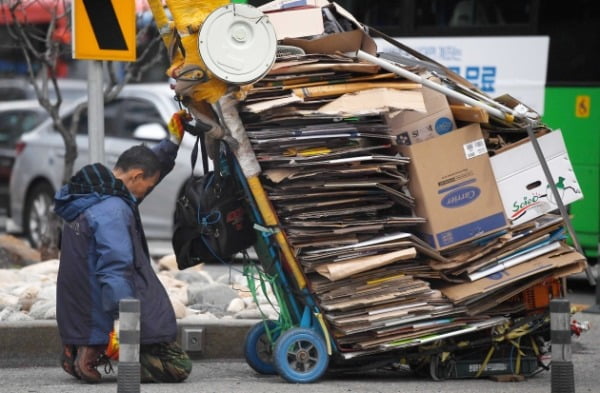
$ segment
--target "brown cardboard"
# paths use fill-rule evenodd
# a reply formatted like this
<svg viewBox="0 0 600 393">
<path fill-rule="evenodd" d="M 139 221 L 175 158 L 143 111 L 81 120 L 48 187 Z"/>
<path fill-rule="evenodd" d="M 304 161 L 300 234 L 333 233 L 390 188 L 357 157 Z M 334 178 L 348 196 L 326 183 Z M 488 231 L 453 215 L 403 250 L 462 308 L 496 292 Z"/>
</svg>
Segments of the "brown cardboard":
<svg viewBox="0 0 600 393">
<path fill-rule="evenodd" d="M 493 275 L 473 282 L 449 286 L 441 289 L 442 293 L 451 300 L 456 303 L 463 302 L 471 297 L 480 295 L 497 290 L 512 283 L 543 272 L 553 270 L 556 272 L 553 276 L 558 277 L 582 271 L 585 266 L 585 257 L 564 245 L 561 249 L 555 252 L 543 255 L 532 260 L 515 266 Z M 577 264 L 574 269 L 563 270 L 565 267 Z"/>
<path fill-rule="evenodd" d="M 507 222 L 483 137 L 479 124 L 474 123 L 441 136 L 412 145 L 398 146 L 402 154 L 410 158 L 408 187 L 416 202 L 415 212 L 417 216 L 427 218 L 427 222 L 417 227 L 424 240 L 439 251 L 480 237 L 507 227 Z"/>
<path fill-rule="evenodd" d="M 386 120 L 392 135 L 397 136 L 396 141 L 397 145 L 409 145 L 421 142 L 449 132 L 457 127 L 456 126 L 453 115 L 445 95 L 430 88 L 422 87 L 420 90 L 425 101 L 426 112 L 408 111 L 406 110 L 386 115 Z"/>
<path fill-rule="evenodd" d="M 401 109 L 424 110 L 424 102 L 420 93 L 412 90 L 401 90 L 390 88 L 369 88 L 369 89 L 348 93 L 341 96 L 319 108 L 317 112 L 322 113 L 346 116 L 359 115 L 377 114 L 388 111 L 392 108 L 395 109 L 403 108 Z"/>
<path fill-rule="evenodd" d="M 371 54 L 376 53 L 376 43 L 360 29 L 357 29 L 352 31 L 330 34 L 315 39 L 293 38 L 286 38 L 281 41 L 283 45 L 291 45 L 300 47 L 307 53 L 322 53 L 331 54 L 339 52 L 354 52 L 360 49 Z"/>
<path fill-rule="evenodd" d="M 300 47 L 307 53 L 322 53 L 355 52 L 360 49 L 374 56 L 377 51 L 377 46 L 373 38 L 368 35 L 363 29 L 362 25 L 356 20 L 352 14 L 335 2 L 329 3 L 323 0 L 317 0 L 316 3 L 322 7 L 332 5 L 340 15 L 351 21 L 357 28 L 356 30 L 324 35 L 316 38 L 286 38 L 281 41 L 283 45 L 292 45 Z"/>
</svg>

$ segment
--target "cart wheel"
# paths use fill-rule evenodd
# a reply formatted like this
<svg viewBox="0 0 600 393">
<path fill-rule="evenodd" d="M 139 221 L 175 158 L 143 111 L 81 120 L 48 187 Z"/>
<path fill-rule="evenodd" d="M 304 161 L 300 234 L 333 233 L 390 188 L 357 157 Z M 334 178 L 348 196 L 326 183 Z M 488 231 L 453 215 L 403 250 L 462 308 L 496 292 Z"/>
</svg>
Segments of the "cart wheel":
<svg viewBox="0 0 600 393">
<path fill-rule="evenodd" d="M 454 364 L 452 359 L 450 359 L 445 362 L 441 362 L 440 357 L 442 355 L 432 355 L 430 361 L 430 375 L 433 380 L 437 381 L 441 381 L 446 379 L 450 377 Z"/>
<path fill-rule="evenodd" d="M 287 381 L 295 383 L 309 383 L 314 381 L 321 377 L 325 372 L 329 362 L 329 358 L 324 339 L 318 334 L 311 329 L 301 328 L 292 328 L 281 335 L 275 344 L 274 355 L 275 365 L 279 374 Z"/>
<path fill-rule="evenodd" d="M 430 361 L 429 361 L 425 359 L 418 359 L 420 360 L 416 361 L 409 362 L 409 366 L 411 371 L 418 377 L 429 377 L 430 375 Z"/>
<path fill-rule="evenodd" d="M 248 332 L 246 336 L 244 352 L 246 361 L 250 367 L 260 374 L 271 375 L 277 374 L 277 371 L 274 365 L 273 358 L 273 351 L 272 344 L 266 332 L 265 323 L 268 325 L 268 328 L 272 335 L 273 342 L 275 341 L 279 335 L 279 331 L 273 331 L 277 328 L 277 324 L 273 321 L 270 320 L 265 322 L 260 322 L 253 326 Z"/>
</svg>

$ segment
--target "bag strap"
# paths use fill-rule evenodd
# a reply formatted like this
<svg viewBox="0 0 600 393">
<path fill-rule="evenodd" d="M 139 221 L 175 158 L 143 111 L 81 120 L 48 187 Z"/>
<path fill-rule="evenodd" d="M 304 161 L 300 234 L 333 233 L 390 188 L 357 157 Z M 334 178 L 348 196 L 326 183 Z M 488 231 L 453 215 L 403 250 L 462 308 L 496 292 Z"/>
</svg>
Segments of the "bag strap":
<svg viewBox="0 0 600 393">
<path fill-rule="evenodd" d="M 185 48 L 182 43 L 181 37 L 176 29 L 173 29 L 171 35 L 169 42 L 169 45 L 167 49 L 169 59 L 171 64 L 172 64 L 176 57 L 178 52 L 181 54 L 182 58 L 185 58 Z"/>
<path fill-rule="evenodd" d="M 213 128 L 212 126 L 196 120 L 194 123 L 186 124 L 185 129 L 192 134 L 196 136 L 196 140 L 191 154 L 191 163 L 192 177 L 195 168 L 198 156 L 198 146 L 200 145 L 201 152 L 201 156 L 203 168 L 203 174 L 206 174 L 208 171 L 208 157 L 206 148 L 205 137 L 206 139 L 205 133 Z M 202 138 L 202 141 L 199 140 Z"/>
<path fill-rule="evenodd" d="M 224 142 L 223 144 L 224 148 L 223 148 L 225 156 L 225 160 L 227 164 L 229 171 L 230 175 L 235 179 L 238 177 L 235 174 L 235 162 L 234 164 L 235 157 L 228 143 Z M 237 180 L 236 183 L 237 185 Z"/>
<path fill-rule="evenodd" d="M 191 155 L 191 163 L 192 177 L 194 172 L 198 156 L 198 149 L 200 144 L 201 153 L 201 157 L 203 169 L 203 174 L 206 174 L 208 170 L 208 160 L 207 156 L 206 149 L 204 142 L 200 143 L 201 136 L 197 135 Z"/>
</svg>

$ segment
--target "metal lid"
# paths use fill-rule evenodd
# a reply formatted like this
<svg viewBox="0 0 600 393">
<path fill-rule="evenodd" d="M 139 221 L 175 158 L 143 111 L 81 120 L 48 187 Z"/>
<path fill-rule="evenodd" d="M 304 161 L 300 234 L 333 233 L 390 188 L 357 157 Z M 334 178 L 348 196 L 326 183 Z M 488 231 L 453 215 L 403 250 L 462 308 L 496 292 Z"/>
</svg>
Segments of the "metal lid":
<svg viewBox="0 0 600 393">
<path fill-rule="evenodd" d="M 231 4 L 221 7 L 212 12 L 205 20 L 199 33 L 199 48 L 200 54 L 209 71 L 219 78 L 228 83 L 237 84 L 246 84 L 254 82 L 262 77 L 271 69 L 276 57 L 277 41 L 275 31 L 267 16 L 255 7 L 245 4 Z"/>
</svg>

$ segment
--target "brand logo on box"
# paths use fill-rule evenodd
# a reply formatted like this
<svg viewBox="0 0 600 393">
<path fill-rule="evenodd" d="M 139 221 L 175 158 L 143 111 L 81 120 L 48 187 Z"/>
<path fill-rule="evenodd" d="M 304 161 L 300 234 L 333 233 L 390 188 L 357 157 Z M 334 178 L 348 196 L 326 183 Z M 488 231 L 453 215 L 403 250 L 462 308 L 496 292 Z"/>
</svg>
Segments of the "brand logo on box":
<svg viewBox="0 0 600 393">
<path fill-rule="evenodd" d="M 523 200 L 521 202 L 517 201 L 514 201 L 512 210 L 513 214 L 510 216 L 511 220 L 515 220 L 521 217 L 530 209 L 535 207 L 541 203 L 540 199 L 548 195 L 538 195 L 534 194 L 528 197 L 527 195 L 523 196 Z"/>
<path fill-rule="evenodd" d="M 441 203 L 443 207 L 450 208 L 454 208 L 461 207 L 470 203 L 477 199 L 481 193 L 481 190 L 477 187 L 469 186 L 471 187 L 466 187 L 455 190 L 449 193 L 442 199 Z"/>
<path fill-rule="evenodd" d="M 453 126 L 452 122 L 449 118 L 445 117 L 440 117 L 435 123 L 435 130 L 439 135 L 443 135 L 453 130 Z"/>
</svg>

